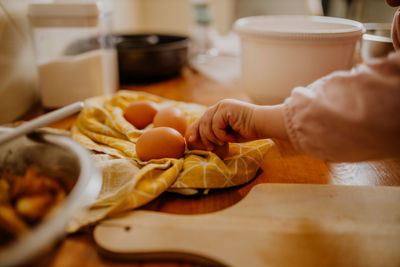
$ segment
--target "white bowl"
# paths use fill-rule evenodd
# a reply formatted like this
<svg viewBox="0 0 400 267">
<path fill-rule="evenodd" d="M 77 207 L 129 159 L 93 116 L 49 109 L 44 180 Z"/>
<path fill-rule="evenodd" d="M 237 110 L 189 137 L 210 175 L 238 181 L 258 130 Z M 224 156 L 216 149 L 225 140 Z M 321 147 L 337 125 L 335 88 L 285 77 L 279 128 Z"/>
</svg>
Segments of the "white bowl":
<svg viewBox="0 0 400 267">
<path fill-rule="evenodd" d="M 235 22 L 234 29 L 240 36 L 241 44 L 241 55 L 242 85 L 253 102 L 259 104 L 277 104 L 283 102 L 285 98 L 289 96 L 292 89 L 297 86 L 306 86 L 315 80 L 336 70 L 350 69 L 353 65 L 356 44 L 365 30 L 363 24 L 350 20 L 330 17 L 308 16 L 259 16 L 243 18 Z"/>
</svg>

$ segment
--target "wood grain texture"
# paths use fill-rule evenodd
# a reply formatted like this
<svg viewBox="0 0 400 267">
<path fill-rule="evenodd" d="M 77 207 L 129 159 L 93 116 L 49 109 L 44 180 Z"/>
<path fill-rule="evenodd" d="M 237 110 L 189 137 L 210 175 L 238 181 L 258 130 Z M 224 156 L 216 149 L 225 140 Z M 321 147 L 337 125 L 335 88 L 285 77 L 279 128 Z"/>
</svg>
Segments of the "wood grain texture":
<svg viewBox="0 0 400 267">
<path fill-rule="evenodd" d="M 262 162 L 260 173 L 256 178 L 247 184 L 238 187 L 211 191 L 206 195 L 190 197 L 166 192 L 140 209 L 179 214 L 202 214 L 223 209 L 240 201 L 256 184 L 265 183 L 292 183 L 315 184 L 366 185 L 389 185 L 400 186 L 400 162 L 395 160 L 382 161 L 376 162 L 329 164 L 299 152 L 286 142 L 275 140 L 277 148 L 282 157 Z M 239 88 L 239 84 L 231 83 L 221 84 L 207 78 L 196 72 L 186 69 L 181 76 L 171 80 L 153 84 L 124 87 L 124 89 L 144 91 L 175 100 L 193 102 L 209 106 L 224 98 L 234 98 L 248 101 L 246 94 Z M 119 266 L 197 266 L 192 262 L 179 261 L 145 262 L 132 261 L 126 262 L 118 262 L 104 258 L 98 255 L 91 236 L 92 228 L 82 232 L 65 238 L 49 257 L 51 259 L 48 266 L 67 267 L 86 266 Z M 73 116 L 62 121 L 56 123 L 51 126 L 67 130 L 71 127 L 76 117 Z M 38 105 L 21 119 L 28 120 L 48 111 Z"/>
<path fill-rule="evenodd" d="M 204 263 L 205 259 L 213 259 L 214 263 L 226 266 L 384 266 L 400 266 L 400 187 L 374 187 L 291 184 L 260 184 L 253 188 L 247 196 L 237 204 L 222 211 L 200 215 L 173 215 L 164 213 L 145 211 L 135 211 L 100 223 L 94 230 L 94 239 L 103 252 L 118 258 L 140 259 L 144 257 L 152 258 L 169 256 L 186 257 Z"/>
</svg>

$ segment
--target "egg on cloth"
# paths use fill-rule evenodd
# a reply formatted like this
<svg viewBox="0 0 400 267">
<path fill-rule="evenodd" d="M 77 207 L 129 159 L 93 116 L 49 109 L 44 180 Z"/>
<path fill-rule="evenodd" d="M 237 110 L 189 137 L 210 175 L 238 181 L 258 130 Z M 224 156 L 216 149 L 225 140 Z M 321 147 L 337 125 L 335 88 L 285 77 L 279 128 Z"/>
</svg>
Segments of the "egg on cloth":
<svg viewBox="0 0 400 267">
<path fill-rule="evenodd" d="M 180 109 L 175 107 L 169 106 L 170 107 L 165 107 L 159 110 L 155 116 L 153 122 L 154 127 L 169 127 L 173 128 L 179 132 L 183 137 L 185 134 L 187 126 L 187 122 L 184 114 Z"/>
<path fill-rule="evenodd" d="M 168 127 L 158 127 L 149 130 L 143 133 L 138 139 L 136 143 L 136 151 L 137 155 L 141 160 L 146 161 L 153 159 L 172 158 L 181 158 L 185 150 L 185 141 L 183 137 L 179 132 L 172 128 Z"/>
<path fill-rule="evenodd" d="M 154 117 L 157 113 L 158 112 L 158 108 L 157 104 L 151 101 L 147 100 L 138 100 L 140 101 L 135 101 L 130 104 L 126 109 L 124 113 L 124 115 L 125 119 L 138 129 L 142 129 L 146 127 L 148 125 L 153 122 Z"/>
</svg>

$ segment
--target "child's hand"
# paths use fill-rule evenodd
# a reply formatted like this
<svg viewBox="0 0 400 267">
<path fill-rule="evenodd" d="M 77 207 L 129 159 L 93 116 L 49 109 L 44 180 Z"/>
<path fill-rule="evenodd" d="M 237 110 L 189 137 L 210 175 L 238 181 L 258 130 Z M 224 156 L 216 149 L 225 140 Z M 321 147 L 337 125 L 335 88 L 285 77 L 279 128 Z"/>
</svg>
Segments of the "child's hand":
<svg viewBox="0 0 400 267">
<path fill-rule="evenodd" d="M 256 105 L 236 100 L 226 99 L 219 102 L 207 110 L 200 119 L 195 122 L 189 129 L 189 137 L 188 142 L 193 144 L 199 141 L 209 150 L 213 150 L 215 146 L 221 146 L 225 143 L 230 142 L 240 142 L 253 140 L 261 138 L 276 138 L 288 140 L 288 136 L 283 117 L 282 105 L 266 106 Z"/>
<path fill-rule="evenodd" d="M 207 110 L 202 117 L 193 124 L 189 130 L 190 136 L 188 142 L 194 142 L 199 139 L 205 146 L 208 150 L 212 150 L 216 146 L 221 146 L 227 142 L 239 142 L 253 140 L 257 138 L 257 134 L 254 119 L 255 110 L 257 106 L 252 104 L 230 99 L 226 99 L 219 102 Z"/>
</svg>

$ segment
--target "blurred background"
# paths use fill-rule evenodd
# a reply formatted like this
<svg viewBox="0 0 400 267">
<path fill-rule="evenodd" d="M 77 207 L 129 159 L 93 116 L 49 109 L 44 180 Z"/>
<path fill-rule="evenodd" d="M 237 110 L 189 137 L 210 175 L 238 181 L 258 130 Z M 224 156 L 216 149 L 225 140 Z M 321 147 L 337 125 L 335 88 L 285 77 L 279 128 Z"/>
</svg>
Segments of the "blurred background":
<svg viewBox="0 0 400 267">
<path fill-rule="evenodd" d="M 333 16 L 353 19 L 363 22 L 391 22 L 392 17 L 394 10 L 386 5 L 385 0 L 278 0 L 209 0 L 212 17 L 212 23 L 219 34 L 223 35 L 229 32 L 234 21 L 239 18 L 249 16 L 279 14 L 296 14 L 319 15 Z M 113 29 L 118 32 L 147 31 L 155 31 L 185 33 L 189 33 L 194 17 L 191 6 L 196 1 L 184 0 L 117 0 L 113 2 L 115 14 L 114 18 Z"/>
<path fill-rule="evenodd" d="M 210 60 L 205 64 L 206 60 L 197 59 L 192 62 L 199 70 L 209 74 L 213 78 L 223 81 L 238 75 L 238 64 L 225 64 L 237 61 L 238 51 L 238 43 L 235 36 L 231 31 L 234 21 L 242 17 L 260 15 L 285 14 L 325 15 L 352 19 L 366 23 L 391 23 L 395 9 L 388 7 L 384 0 L 239 0 L 103 0 L 104 4 L 112 7 L 112 33 L 161 33 L 185 35 L 194 38 L 207 38 L 211 43 L 206 44 L 205 55 L 225 57 L 223 64 L 231 66 L 221 71 L 221 63 Z M 11 121 L 19 117 L 38 100 L 37 71 L 27 15 L 27 8 L 30 3 L 39 2 L 50 2 L 43 0 L 0 0 L 0 123 Z M 83 0 L 78 2 L 92 2 L 89 0 Z M 221 72 L 214 72 L 217 68 Z"/>
</svg>

